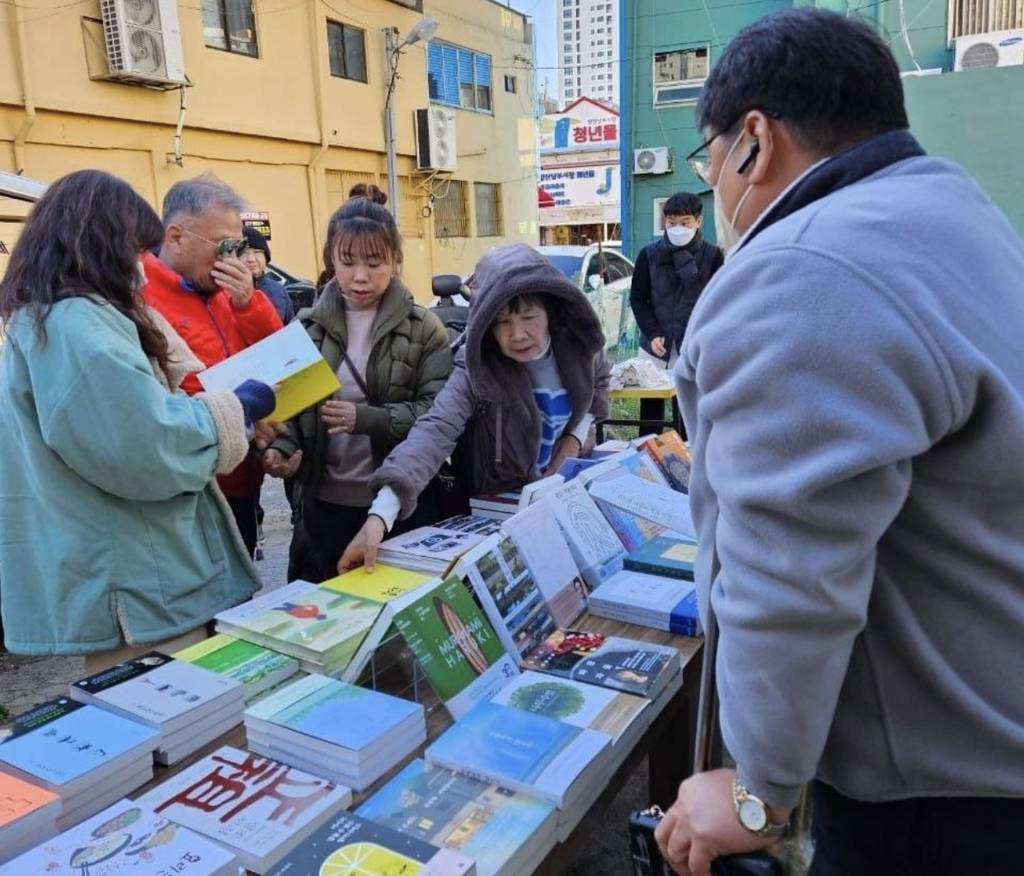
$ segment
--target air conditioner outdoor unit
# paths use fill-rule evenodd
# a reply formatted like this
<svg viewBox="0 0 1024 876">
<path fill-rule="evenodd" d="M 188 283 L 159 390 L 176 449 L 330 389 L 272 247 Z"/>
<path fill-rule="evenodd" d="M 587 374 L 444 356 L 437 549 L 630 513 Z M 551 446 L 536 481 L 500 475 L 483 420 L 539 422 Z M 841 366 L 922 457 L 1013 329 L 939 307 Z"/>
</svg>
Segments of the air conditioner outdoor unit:
<svg viewBox="0 0 1024 876">
<path fill-rule="evenodd" d="M 955 54 L 954 71 L 991 68 L 1016 65 L 1024 65 L 1024 29 L 1013 31 L 1002 31 L 959 37 L 955 41 Z"/>
<path fill-rule="evenodd" d="M 669 147 L 636 148 L 634 152 L 633 175 L 644 175 L 667 174 L 672 172 L 672 154 Z"/>
<path fill-rule="evenodd" d="M 417 168 L 422 171 L 454 171 L 457 166 L 455 115 L 453 110 L 437 107 L 416 110 L 414 119 L 416 140 Z"/>
<path fill-rule="evenodd" d="M 148 84 L 183 84 L 187 82 L 185 71 L 176 0 L 100 0 L 110 77 L 118 80 Z"/>
</svg>

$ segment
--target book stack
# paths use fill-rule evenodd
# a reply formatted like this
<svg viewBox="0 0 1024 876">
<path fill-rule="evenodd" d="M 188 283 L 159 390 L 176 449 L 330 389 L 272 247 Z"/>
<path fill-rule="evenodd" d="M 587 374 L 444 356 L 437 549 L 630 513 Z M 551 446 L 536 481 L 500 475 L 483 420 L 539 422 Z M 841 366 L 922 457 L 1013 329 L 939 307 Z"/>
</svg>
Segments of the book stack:
<svg viewBox="0 0 1024 876">
<path fill-rule="evenodd" d="M 380 611 L 380 604 L 370 599 L 363 599 L 303 581 L 297 581 L 216 615 L 217 631 L 296 658 L 302 671 L 332 675 L 339 673 L 346 668 Z"/>
<path fill-rule="evenodd" d="M 701 632 L 696 592 L 693 582 L 652 574 L 623 570 L 602 584 L 590 597 L 590 612 L 596 616 L 609 618 L 687 636 L 699 636 Z"/>
<path fill-rule="evenodd" d="M 508 491 L 499 493 L 481 494 L 471 497 L 469 501 L 471 513 L 480 516 L 488 517 L 498 520 L 502 520 L 510 517 L 518 511 L 520 506 L 521 491 Z"/>
<path fill-rule="evenodd" d="M 510 678 L 518 674 L 518 663 L 506 650 L 491 624 L 473 599 L 470 591 L 458 576 L 454 575 L 442 581 L 437 581 L 397 614 L 394 621 L 396 629 L 403 638 L 436 692 L 456 720 L 464 714 L 476 703 L 489 698 Z"/>
<path fill-rule="evenodd" d="M 526 671 L 512 680 L 492 698 L 492 702 L 535 714 L 544 715 L 579 727 L 599 731 L 610 736 L 613 744 L 624 756 L 639 740 L 650 723 L 649 701 L 642 697 L 533 671 Z"/>
<path fill-rule="evenodd" d="M 379 563 L 371 574 L 361 567 L 335 578 L 322 582 L 321 587 L 364 600 L 370 600 L 378 604 L 378 614 L 354 655 L 339 676 L 342 680 L 355 682 L 373 658 L 377 650 L 390 635 L 396 634 L 393 628 L 394 615 L 405 605 L 414 600 L 421 591 L 435 580 L 426 574 Z"/>
<path fill-rule="evenodd" d="M 351 789 L 295 769 L 277 761 L 225 746 L 136 800 L 138 805 L 211 840 L 235 854 L 243 867 L 262 876 L 319 827 L 350 804 L 352 798 Z"/>
<path fill-rule="evenodd" d="M 88 820 L 23 854 L 0 868 L 0 876 L 110 876 L 114 874 L 137 874 L 143 876 L 238 876 L 239 861 L 231 852 L 131 801 L 121 800 Z"/>
<path fill-rule="evenodd" d="M 343 812 L 324 824 L 279 864 L 268 872 L 267 876 L 475 876 L 476 870 L 472 860 L 448 848 L 442 848 L 355 815 Z"/>
<path fill-rule="evenodd" d="M 590 495 L 603 504 L 625 511 L 637 518 L 657 525 L 665 530 L 664 534 L 682 540 L 697 541 L 694 525 L 690 513 L 688 496 L 670 488 L 628 473 L 613 480 L 596 480 L 590 484 Z M 630 550 L 635 550 L 640 544 L 632 544 Z M 655 531 L 655 535 L 664 533 Z"/>
<path fill-rule="evenodd" d="M 245 711 L 245 723 L 249 745 L 253 752 L 362 791 L 423 743 L 426 737 L 425 713 L 422 705 L 319 675 L 310 675 L 272 693 Z"/>
<path fill-rule="evenodd" d="M 557 809 L 549 802 L 416 759 L 361 806 L 358 815 L 417 839 L 458 851 L 475 860 L 477 876 L 509 876 L 534 872 L 554 846 L 557 838 Z"/>
<path fill-rule="evenodd" d="M 151 652 L 74 683 L 70 688 L 72 699 L 108 710 L 153 728 L 161 734 L 155 757 L 157 761 L 166 765 L 174 764 L 206 745 L 241 722 L 245 701 L 244 687 L 240 682 L 156 652 Z"/>
<path fill-rule="evenodd" d="M 62 830 L 94 814 L 126 794 L 148 782 L 153 777 L 153 754 L 159 742 L 159 733 L 150 727 L 93 706 L 83 705 L 68 698 L 60 698 L 41 705 L 15 719 L 12 733 L 0 746 L 0 770 L 60 796 L 60 812 L 56 822 L 57 829 Z M 23 870 L 11 872 L 35 873 L 43 870 Z"/>
<path fill-rule="evenodd" d="M 559 630 L 525 659 L 524 668 L 644 697 L 653 702 L 652 713 L 659 714 L 665 700 L 678 691 L 682 684 L 680 654 L 676 648 L 630 639 L 574 630 Z"/>
<path fill-rule="evenodd" d="M 432 575 L 444 575 L 456 560 L 487 537 L 478 532 L 461 531 L 430 526 L 425 526 L 386 540 L 379 546 L 378 559 L 383 563 Z"/>
<path fill-rule="evenodd" d="M 0 864 L 1 864 L 57 834 L 56 820 L 61 810 L 60 798 L 54 793 L 5 773 L 0 772 Z"/>
<path fill-rule="evenodd" d="M 218 634 L 173 654 L 174 659 L 191 664 L 235 680 L 243 684 L 246 702 L 250 701 L 296 674 L 299 670 L 298 660 L 246 641 L 222 634 Z"/>
<path fill-rule="evenodd" d="M 558 838 L 565 839 L 603 789 L 607 781 L 611 759 L 611 738 L 604 733 L 574 726 L 547 716 L 489 702 L 478 704 L 427 748 L 425 756 L 428 763 L 457 771 L 547 800 L 559 809 Z"/>
</svg>

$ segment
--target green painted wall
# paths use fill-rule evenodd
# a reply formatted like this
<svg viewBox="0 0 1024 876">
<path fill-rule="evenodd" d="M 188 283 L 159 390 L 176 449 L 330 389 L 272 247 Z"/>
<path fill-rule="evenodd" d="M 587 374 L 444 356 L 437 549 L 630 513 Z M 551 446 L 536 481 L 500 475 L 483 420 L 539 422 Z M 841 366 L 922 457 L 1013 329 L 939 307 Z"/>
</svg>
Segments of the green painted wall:
<svg viewBox="0 0 1024 876">
<path fill-rule="evenodd" d="M 967 169 L 1024 235 L 1024 177 L 1019 156 L 1024 134 L 1024 66 L 952 73 L 953 55 L 947 41 L 947 3 L 930 0 L 818 0 L 817 4 L 788 0 L 767 0 L 738 3 L 734 0 L 707 0 L 707 7 L 699 0 L 634 0 L 622 4 L 621 56 L 627 60 L 622 69 L 624 246 L 632 256 L 652 238 L 654 199 L 682 190 L 697 192 L 705 197 L 705 232 L 713 238 L 710 195 L 684 164 L 684 157 L 701 142 L 692 107 L 653 109 L 652 58 L 655 51 L 710 44 L 712 66 L 736 32 L 766 14 L 793 5 L 813 5 L 860 17 L 878 30 L 893 51 L 901 70 L 943 68 L 943 75 L 909 76 L 903 81 L 912 130 L 929 153 L 955 160 Z M 673 174 L 650 177 L 631 177 L 633 148 L 667 145 L 674 150 L 676 165 Z"/>
</svg>

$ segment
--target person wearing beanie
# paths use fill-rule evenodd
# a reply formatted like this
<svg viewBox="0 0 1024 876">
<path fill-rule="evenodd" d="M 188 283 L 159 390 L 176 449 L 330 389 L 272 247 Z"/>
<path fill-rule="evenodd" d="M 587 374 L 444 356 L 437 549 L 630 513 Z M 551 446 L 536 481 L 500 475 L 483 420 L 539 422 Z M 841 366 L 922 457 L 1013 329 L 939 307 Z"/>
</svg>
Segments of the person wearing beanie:
<svg viewBox="0 0 1024 876">
<path fill-rule="evenodd" d="M 243 250 L 240 257 L 253 276 L 255 289 L 263 292 L 273 305 L 283 323 L 287 324 L 294 318 L 295 312 L 294 307 L 284 285 L 268 274 L 266 269 L 271 260 L 271 251 L 266 237 L 255 227 L 244 225 L 243 235 L 248 245 L 247 249 Z"/>
</svg>

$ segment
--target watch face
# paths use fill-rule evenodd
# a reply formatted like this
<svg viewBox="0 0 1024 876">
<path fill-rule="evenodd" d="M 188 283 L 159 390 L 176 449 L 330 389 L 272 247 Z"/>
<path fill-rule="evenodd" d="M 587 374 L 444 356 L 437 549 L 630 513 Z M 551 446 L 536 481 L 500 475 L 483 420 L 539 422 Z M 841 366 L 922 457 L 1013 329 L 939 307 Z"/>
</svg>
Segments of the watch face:
<svg viewBox="0 0 1024 876">
<path fill-rule="evenodd" d="M 755 831 L 760 831 L 767 825 L 767 813 L 762 805 L 758 801 L 748 799 L 741 803 L 739 809 L 739 817 L 741 822 L 748 830 Z"/>
</svg>

